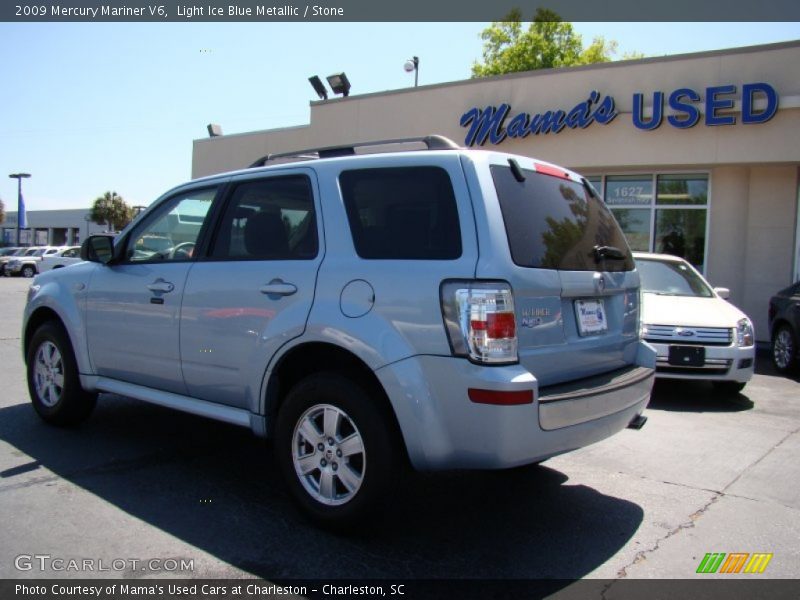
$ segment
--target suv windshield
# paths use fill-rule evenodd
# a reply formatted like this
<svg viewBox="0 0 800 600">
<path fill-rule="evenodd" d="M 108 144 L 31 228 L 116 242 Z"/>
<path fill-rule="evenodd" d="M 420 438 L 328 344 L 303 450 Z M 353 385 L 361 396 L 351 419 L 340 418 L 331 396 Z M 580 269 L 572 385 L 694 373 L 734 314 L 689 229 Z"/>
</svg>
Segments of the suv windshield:
<svg viewBox="0 0 800 600">
<path fill-rule="evenodd" d="M 516 179 L 510 167 L 493 164 L 490 168 L 500 204 L 513 261 L 518 266 L 576 271 L 630 271 L 634 269 L 634 263 L 624 235 L 610 212 L 600 200 L 591 196 L 581 184 L 562 178 L 522 169 L 525 179 L 521 182 Z M 605 259 L 597 261 L 595 247 L 609 247 L 618 249 L 620 253 L 607 253 Z"/>
<path fill-rule="evenodd" d="M 637 265 L 640 275 L 642 292 L 663 295 L 705 297 L 713 297 L 713 293 L 705 281 L 685 262 L 664 261 L 645 259 L 637 259 Z"/>
</svg>

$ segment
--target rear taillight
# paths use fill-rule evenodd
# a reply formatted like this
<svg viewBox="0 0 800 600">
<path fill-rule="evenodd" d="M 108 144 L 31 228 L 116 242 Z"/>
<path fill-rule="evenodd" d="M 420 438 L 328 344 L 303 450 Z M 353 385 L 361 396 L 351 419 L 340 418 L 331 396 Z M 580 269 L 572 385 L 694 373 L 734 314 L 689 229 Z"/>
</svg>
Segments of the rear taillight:
<svg viewBox="0 0 800 600">
<path fill-rule="evenodd" d="M 441 301 L 446 328 L 454 355 L 467 357 L 474 362 L 490 364 L 504 364 L 517 362 L 517 342 L 513 295 L 509 284 L 504 282 L 448 281 L 441 286 Z"/>
</svg>

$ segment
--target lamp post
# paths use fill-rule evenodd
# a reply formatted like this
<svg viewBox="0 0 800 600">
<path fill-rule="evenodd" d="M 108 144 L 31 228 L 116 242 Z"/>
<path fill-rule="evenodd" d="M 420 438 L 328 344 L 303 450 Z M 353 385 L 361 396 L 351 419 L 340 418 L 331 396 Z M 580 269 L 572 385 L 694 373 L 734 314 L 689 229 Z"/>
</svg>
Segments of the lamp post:
<svg viewBox="0 0 800 600">
<path fill-rule="evenodd" d="M 415 77 L 415 81 L 414 86 L 417 87 L 418 85 L 419 58 L 418 56 L 413 56 L 411 59 L 407 60 L 404 66 L 405 71 L 408 72 L 414 71 Z"/>
<path fill-rule="evenodd" d="M 31 177 L 30 173 L 15 173 L 13 174 L 9 174 L 9 178 L 17 179 L 18 183 L 18 202 L 17 215 L 16 238 L 16 245 L 20 246 L 20 231 L 21 225 L 23 228 L 27 227 L 24 203 L 22 193 L 22 179 Z"/>
</svg>

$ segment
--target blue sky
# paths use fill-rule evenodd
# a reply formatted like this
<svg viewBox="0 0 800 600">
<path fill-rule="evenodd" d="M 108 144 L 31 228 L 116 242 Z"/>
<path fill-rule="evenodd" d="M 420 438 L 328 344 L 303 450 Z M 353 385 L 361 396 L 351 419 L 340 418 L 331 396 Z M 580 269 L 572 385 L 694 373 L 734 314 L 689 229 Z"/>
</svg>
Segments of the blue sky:
<svg viewBox="0 0 800 600">
<path fill-rule="evenodd" d="M 34 175 L 23 183 L 27 210 L 86 207 L 106 190 L 117 190 L 131 205 L 147 205 L 167 189 L 190 178 L 192 140 L 206 136 L 206 123 L 220 123 L 226 134 L 306 124 L 309 118 L 309 101 L 316 97 L 306 78 L 345 70 L 352 83 L 352 95 L 413 86 L 413 76 L 402 69 L 407 57 L 420 56 L 420 86 L 468 78 L 472 63 L 481 56 L 480 32 L 487 23 L 278 23 L 102 23 L 30 24 L 0 23 L 0 63 L 5 81 L 0 96 L 0 195 L 9 210 L 16 210 L 16 182 L 5 175 L 22 170 Z M 619 43 L 619 54 L 634 51 L 656 56 L 800 39 L 800 23 L 575 23 L 585 42 L 600 34 Z"/>
</svg>

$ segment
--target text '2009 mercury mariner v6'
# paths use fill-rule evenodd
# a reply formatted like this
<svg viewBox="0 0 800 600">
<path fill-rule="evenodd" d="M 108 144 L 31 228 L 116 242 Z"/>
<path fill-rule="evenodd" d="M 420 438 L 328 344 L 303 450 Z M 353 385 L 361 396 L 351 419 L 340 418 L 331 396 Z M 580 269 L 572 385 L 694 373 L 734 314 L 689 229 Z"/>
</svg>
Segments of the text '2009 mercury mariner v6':
<svg viewBox="0 0 800 600">
<path fill-rule="evenodd" d="M 37 276 L 30 290 L 22 327 L 30 393 L 37 413 L 50 424 L 71 425 L 88 418 L 99 392 L 115 393 L 250 428 L 258 435 L 273 438 L 275 457 L 293 495 L 305 513 L 320 523 L 345 524 L 365 513 L 386 491 L 403 462 L 422 470 L 461 468 L 499 469 L 533 463 L 599 441 L 630 425 L 640 427 L 653 382 L 655 352 L 641 340 L 639 277 L 621 229 L 586 179 L 568 170 L 523 156 L 463 149 L 442 137 L 421 138 L 426 149 L 366 154 L 366 144 L 266 157 L 247 169 L 192 181 L 163 195 L 117 237 L 92 236 L 83 243 L 81 264 Z"/>
</svg>

